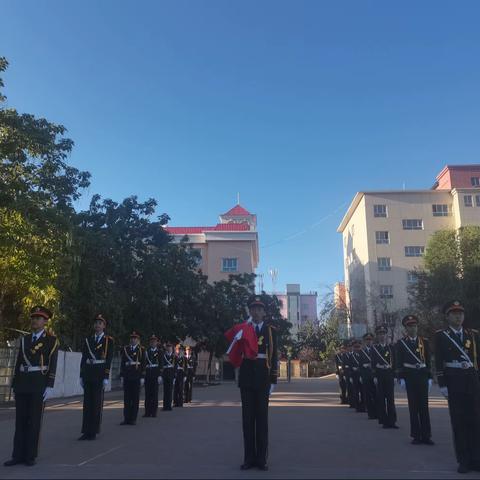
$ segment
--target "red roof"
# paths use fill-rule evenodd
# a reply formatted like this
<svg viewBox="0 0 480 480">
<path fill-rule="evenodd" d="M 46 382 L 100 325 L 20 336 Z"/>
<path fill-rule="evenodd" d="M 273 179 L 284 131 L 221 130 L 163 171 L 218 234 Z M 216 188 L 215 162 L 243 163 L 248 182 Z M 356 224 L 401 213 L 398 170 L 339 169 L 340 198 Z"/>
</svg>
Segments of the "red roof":
<svg viewBox="0 0 480 480">
<path fill-rule="evenodd" d="M 227 212 L 228 213 L 222 214 L 225 216 L 249 216 L 252 214 L 249 212 L 244 208 L 238 204 L 237 205 Z"/>
<path fill-rule="evenodd" d="M 233 223 L 217 224 L 216 226 L 196 227 L 165 227 L 165 230 L 169 233 L 173 235 L 181 235 L 196 234 L 200 234 L 204 232 L 215 231 L 229 231 L 233 232 L 238 231 L 250 231 L 250 225 L 245 222 L 243 223 Z"/>
</svg>

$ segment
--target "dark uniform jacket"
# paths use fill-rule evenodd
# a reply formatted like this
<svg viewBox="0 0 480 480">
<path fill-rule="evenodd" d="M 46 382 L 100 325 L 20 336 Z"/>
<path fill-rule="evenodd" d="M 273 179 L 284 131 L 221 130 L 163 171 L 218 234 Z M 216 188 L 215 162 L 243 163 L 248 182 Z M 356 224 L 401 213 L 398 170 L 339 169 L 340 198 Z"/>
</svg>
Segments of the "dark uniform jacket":
<svg viewBox="0 0 480 480">
<path fill-rule="evenodd" d="M 195 355 L 191 355 L 189 358 L 185 357 L 186 361 L 186 373 L 190 376 L 195 376 L 197 365 L 197 360 Z"/>
<path fill-rule="evenodd" d="M 463 381 L 470 375 L 478 375 L 480 364 L 479 365 L 480 335 L 476 330 L 463 328 L 463 344 L 457 339 L 452 329 L 448 328 L 446 329 L 437 331 L 435 335 L 435 360 L 438 383 L 440 387 L 448 386 L 460 389 L 467 388 L 468 382 Z M 460 365 L 460 368 L 449 367 L 448 363 Z M 458 346 L 464 351 L 463 355 Z"/>
<path fill-rule="evenodd" d="M 427 373 L 429 379 L 431 376 L 431 361 L 430 348 L 428 340 L 418 336 L 414 341 L 407 336 L 397 342 L 395 349 L 396 349 L 396 372 L 397 378 L 402 379 L 413 372 L 418 372 Z"/>
<path fill-rule="evenodd" d="M 161 364 L 163 353 L 158 348 L 154 350 L 150 347 L 145 350 L 145 363 L 146 371 L 145 369 L 147 379 L 154 378 L 158 379 L 161 374 Z"/>
<path fill-rule="evenodd" d="M 276 384 L 278 375 L 278 362 L 277 339 L 276 328 L 265 320 L 258 336 L 258 355 L 263 358 L 258 358 L 254 360 L 244 358 L 240 367 L 239 378 L 239 387 L 244 388 L 267 388 L 271 384 Z"/>
<path fill-rule="evenodd" d="M 99 382 L 109 378 L 111 365 L 114 351 L 114 342 L 113 338 L 104 334 L 99 342 L 96 344 L 95 335 L 85 338 L 83 346 L 81 363 L 80 368 L 80 376 L 83 381 Z"/>
<path fill-rule="evenodd" d="M 371 347 L 369 348 L 365 347 L 358 352 L 358 358 L 360 365 L 360 373 L 363 378 L 367 378 L 373 376 L 373 368 L 372 363 L 373 359 L 373 348 Z"/>
<path fill-rule="evenodd" d="M 175 374 L 175 364 L 176 362 L 174 353 L 170 354 L 165 351 L 161 357 L 162 369 L 162 376 L 164 379 L 173 381 Z"/>
<path fill-rule="evenodd" d="M 15 393 L 43 393 L 47 387 L 54 388 L 59 344 L 56 337 L 44 331 L 34 344 L 32 341 L 32 334 L 25 335 L 21 338 L 12 385 Z M 42 370 L 37 370 L 39 366 Z"/>
<path fill-rule="evenodd" d="M 372 368 L 375 375 L 381 372 L 388 371 L 395 373 L 396 366 L 395 357 L 395 352 L 393 346 L 389 345 L 383 346 L 379 344 L 375 344 L 372 349 Z"/>
<path fill-rule="evenodd" d="M 139 345 L 133 350 L 131 346 L 129 345 L 123 348 L 121 352 L 121 363 L 120 376 L 126 380 L 139 380 L 145 377 L 145 349 Z"/>
<path fill-rule="evenodd" d="M 186 357 L 184 356 L 175 355 L 175 374 L 180 373 L 178 372 L 185 374 L 186 372 L 186 366 L 187 362 L 186 361 Z"/>
<path fill-rule="evenodd" d="M 336 374 L 339 376 L 343 376 L 345 375 L 344 368 L 343 354 L 339 352 L 335 355 Z"/>
</svg>

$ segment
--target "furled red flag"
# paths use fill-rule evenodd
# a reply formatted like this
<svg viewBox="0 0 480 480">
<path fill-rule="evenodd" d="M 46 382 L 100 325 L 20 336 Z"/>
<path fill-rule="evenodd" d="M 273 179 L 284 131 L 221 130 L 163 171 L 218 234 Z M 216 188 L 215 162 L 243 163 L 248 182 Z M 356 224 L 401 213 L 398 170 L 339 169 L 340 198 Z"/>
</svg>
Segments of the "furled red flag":
<svg viewBox="0 0 480 480">
<path fill-rule="evenodd" d="M 243 323 L 235 325 L 225 333 L 225 337 L 231 343 L 227 351 L 230 361 L 235 368 L 239 367 L 241 365 L 243 358 L 255 359 L 258 352 L 258 342 L 254 328 L 250 322 L 243 322 Z"/>
</svg>

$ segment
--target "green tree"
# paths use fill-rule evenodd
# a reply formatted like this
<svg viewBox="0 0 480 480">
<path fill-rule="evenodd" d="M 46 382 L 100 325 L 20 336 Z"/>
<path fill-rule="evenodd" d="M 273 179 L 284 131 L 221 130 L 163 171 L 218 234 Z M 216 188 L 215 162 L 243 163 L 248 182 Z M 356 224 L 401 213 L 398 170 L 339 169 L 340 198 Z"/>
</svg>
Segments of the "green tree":
<svg viewBox="0 0 480 480">
<path fill-rule="evenodd" d="M 0 91 L 0 323 L 7 328 L 25 328 L 26 321 L 25 311 L 35 302 L 42 302 L 57 311 L 58 291 L 55 284 L 65 248 L 70 240 L 70 218 L 74 214 L 73 203 L 80 195 L 81 190 L 89 185 L 89 174 L 78 170 L 67 164 L 67 158 L 73 146 L 73 141 L 65 137 L 66 128 L 30 114 L 21 114 L 15 109 L 5 107 L 6 96 Z M 7 59 L 0 57 L 0 74 L 8 68 Z M 3 330 L 0 334 L 5 337 L 16 335 Z M 0 77 L 0 89 L 5 85 Z"/>
<path fill-rule="evenodd" d="M 480 328 L 480 226 L 466 226 L 456 230 L 442 230 L 435 233 L 431 238 L 426 249 L 423 268 L 414 271 L 417 281 L 409 287 L 410 304 L 420 314 L 422 331 L 426 335 L 431 336 L 436 329 L 440 328 L 444 325 L 441 307 L 449 300 L 458 299 L 463 303 L 466 309 L 466 325 L 476 328 Z"/>
</svg>

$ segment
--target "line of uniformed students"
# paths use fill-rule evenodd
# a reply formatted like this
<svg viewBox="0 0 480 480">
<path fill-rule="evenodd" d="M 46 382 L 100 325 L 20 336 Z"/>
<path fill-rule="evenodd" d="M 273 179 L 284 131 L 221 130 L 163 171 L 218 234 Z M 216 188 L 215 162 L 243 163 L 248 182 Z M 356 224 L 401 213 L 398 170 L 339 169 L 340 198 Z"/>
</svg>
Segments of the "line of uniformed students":
<svg viewBox="0 0 480 480">
<path fill-rule="evenodd" d="M 347 404 L 358 412 L 367 411 L 369 419 L 376 419 L 385 429 L 398 429 L 394 393 L 395 378 L 401 388 L 406 390 L 409 410 L 411 444 L 433 445 L 428 404 L 428 398 L 432 386 L 431 349 L 427 339 L 418 335 L 418 318 L 414 315 L 407 315 L 402 320 L 406 335 L 393 345 L 389 344 L 386 338 L 387 330 L 385 326 L 378 326 L 375 331 L 377 341 L 373 344 L 373 335 L 368 333 L 363 336 L 363 349 L 360 340 L 352 340 L 344 343 L 335 357 L 336 371 L 339 382 L 341 404 Z M 463 328 L 464 308 L 457 300 L 446 304 L 443 310 L 448 327 L 435 333 L 435 358 L 437 378 L 441 393 L 447 398 L 450 414 L 459 474 L 472 470 L 480 471 L 480 363 L 478 354 L 480 350 L 480 336 L 476 330 Z"/>
<path fill-rule="evenodd" d="M 11 459 L 3 463 L 6 467 L 20 464 L 31 466 L 36 463 L 45 401 L 52 396 L 55 379 L 59 343 L 56 337 L 46 332 L 45 327 L 52 314 L 46 307 L 37 306 L 31 309 L 31 321 L 32 333 L 22 337 L 16 362 L 12 386 L 15 395 L 16 417 L 14 445 Z M 148 349 L 141 346 L 139 333 L 132 332 L 129 344 L 121 349 L 121 361 L 120 376 L 124 394 L 123 425 L 135 425 L 138 415 L 141 386 L 145 386 L 145 417 L 156 417 L 159 403 L 159 384 L 164 383 L 163 411 L 172 411 L 172 397 L 175 396 L 175 406 L 182 407 L 184 402 L 191 403 L 193 386 L 197 362 L 190 347 L 177 346 L 175 354 L 171 343 L 167 343 L 164 351 L 160 350 L 158 338 L 154 335 L 150 336 Z M 108 384 L 114 349 L 114 339 L 104 333 L 108 322 L 100 313 L 94 317 L 93 334 L 84 339 L 80 369 L 80 384 L 84 391 L 83 404 L 83 416 L 80 440 L 94 440 L 100 431 L 104 399 L 104 389 Z"/>
</svg>

